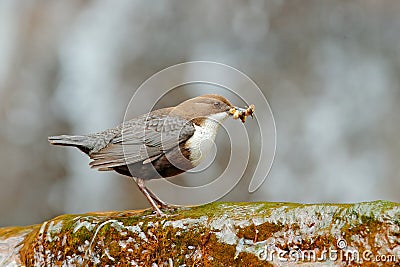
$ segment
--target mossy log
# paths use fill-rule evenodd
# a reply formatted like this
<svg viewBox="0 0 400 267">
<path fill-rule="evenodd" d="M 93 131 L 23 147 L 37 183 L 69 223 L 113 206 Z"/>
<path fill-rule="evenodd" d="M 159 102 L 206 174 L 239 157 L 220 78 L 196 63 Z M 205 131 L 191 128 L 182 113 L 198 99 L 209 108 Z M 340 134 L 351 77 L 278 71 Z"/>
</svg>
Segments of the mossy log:
<svg viewBox="0 0 400 267">
<path fill-rule="evenodd" d="M 21 227 L 0 228 L 0 266 L 293 266 L 398 266 L 400 257 L 400 204 L 382 201 L 354 204 L 307 204 L 279 203 L 215 203 L 197 207 L 181 209 L 169 212 L 167 217 L 156 217 L 150 210 L 140 211 L 110 212 L 75 215 L 62 215 L 40 225 Z"/>
</svg>

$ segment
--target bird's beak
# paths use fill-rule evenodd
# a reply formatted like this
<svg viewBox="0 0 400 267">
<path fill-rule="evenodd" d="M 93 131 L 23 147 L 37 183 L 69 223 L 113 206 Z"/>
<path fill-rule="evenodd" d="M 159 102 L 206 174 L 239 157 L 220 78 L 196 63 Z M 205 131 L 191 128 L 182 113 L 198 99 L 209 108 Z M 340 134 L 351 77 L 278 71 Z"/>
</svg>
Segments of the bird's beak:
<svg viewBox="0 0 400 267">
<path fill-rule="evenodd" d="M 233 119 L 237 119 L 240 118 L 243 123 L 246 121 L 247 116 L 252 116 L 253 119 L 253 113 L 254 115 L 255 106 L 253 105 L 251 105 L 247 108 L 234 107 L 229 110 L 229 114 L 233 116 Z"/>
</svg>

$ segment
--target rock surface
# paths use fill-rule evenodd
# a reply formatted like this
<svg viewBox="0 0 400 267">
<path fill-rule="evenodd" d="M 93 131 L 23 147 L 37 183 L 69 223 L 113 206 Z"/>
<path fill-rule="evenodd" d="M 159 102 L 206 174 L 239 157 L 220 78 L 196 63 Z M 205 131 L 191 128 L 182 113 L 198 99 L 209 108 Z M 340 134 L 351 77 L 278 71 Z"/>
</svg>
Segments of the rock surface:
<svg viewBox="0 0 400 267">
<path fill-rule="evenodd" d="M 0 228 L 0 266 L 182 266 L 360 266 L 400 266 L 400 204 L 382 201 L 354 204 L 305 204 L 283 203 L 215 203 L 203 206 L 182 209 L 167 213 L 168 217 L 157 217 L 148 210 L 143 211 L 95 213 L 76 215 L 62 215 L 40 225 L 21 227 Z"/>
</svg>

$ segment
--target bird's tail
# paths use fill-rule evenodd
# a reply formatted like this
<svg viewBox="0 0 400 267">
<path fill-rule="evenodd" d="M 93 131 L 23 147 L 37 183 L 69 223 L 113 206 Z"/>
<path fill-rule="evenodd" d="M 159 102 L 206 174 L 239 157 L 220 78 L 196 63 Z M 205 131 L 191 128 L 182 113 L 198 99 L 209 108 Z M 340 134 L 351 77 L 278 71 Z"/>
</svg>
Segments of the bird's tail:
<svg viewBox="0 0 400 267">
<path fill-rule="evenodd" d="M 61 135 L 59 136 L 52 136 L 48 137 L 48 141 L 53 145 L 67 146 L 71 146 L 79 148 L 81 150 L 86 153 L 90 153 L 89 152 L 91 148 L 91 140 L 86 136 L 77 136 L 65 135 Z"/>
</svg>

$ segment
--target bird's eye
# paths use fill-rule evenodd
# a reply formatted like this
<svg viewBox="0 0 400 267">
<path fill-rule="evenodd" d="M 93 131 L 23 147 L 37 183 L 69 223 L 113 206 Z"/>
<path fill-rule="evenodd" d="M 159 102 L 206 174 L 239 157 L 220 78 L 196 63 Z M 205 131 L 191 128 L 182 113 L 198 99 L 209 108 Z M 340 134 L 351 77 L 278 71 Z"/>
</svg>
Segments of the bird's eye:
<svg viewBox="0 0 400 267">
<path fill-rule="evenodd" d="M 221 103 L 219 102 L 214 102 L 213 105 L 214 103 L 214 107 L 219 108 L 221 107 Z"/>
</svg>

